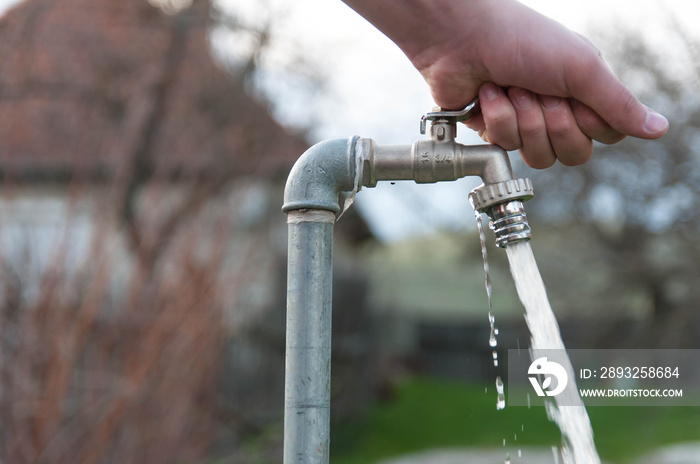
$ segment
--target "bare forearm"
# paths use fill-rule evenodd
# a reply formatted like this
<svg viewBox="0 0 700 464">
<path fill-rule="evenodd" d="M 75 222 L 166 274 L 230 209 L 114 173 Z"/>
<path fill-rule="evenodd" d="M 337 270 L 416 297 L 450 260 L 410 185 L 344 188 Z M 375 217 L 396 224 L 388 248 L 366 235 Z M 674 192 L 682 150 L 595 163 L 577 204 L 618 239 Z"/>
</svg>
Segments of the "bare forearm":
<svg viewBox="0 0 700 464">
<path fill-rule="evenodd" d="M 394 42 L 398 44 L 407 55 L 415 54 L 418 50 L 414 49 L 420 43 L 423 35 L 427 33 L 425 23 L 439 24 L 441 11 L 433 6 L 431 0 L 342 0 L 348 5 L 370 22 Z"/>
<path fill-rule="evenodd" d="M 460 40 L 474 30 L 479 17 L 483 15 L 484 8 L 489 2 L 477 0 L 342 0 L 349 6 L 365 18 L 399 46 L 412 61 L 416 60 L 427 50 L 436 46 L 445 45 L 454 40 Z M 472 13 L 467 16 L 467 22 L 461 21 L 456 29 L 455 14 L 465 18 L 457 11 L 465 8 L 470 9 Z M 489 3 L 500 3 L 496 0 Z"/>
</svg>

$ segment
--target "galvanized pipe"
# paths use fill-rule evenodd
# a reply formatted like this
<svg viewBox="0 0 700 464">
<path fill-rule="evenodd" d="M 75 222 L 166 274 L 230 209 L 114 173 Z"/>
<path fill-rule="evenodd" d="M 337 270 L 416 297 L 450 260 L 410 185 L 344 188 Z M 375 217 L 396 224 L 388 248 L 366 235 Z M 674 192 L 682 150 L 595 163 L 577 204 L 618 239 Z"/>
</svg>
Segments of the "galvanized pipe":
<svg viewBox="0 0 700 464">
<path fill-rule="evenodd" d="M 499 147 L 491 145 L 465 146 L 454 142 L 454 123 L 436 120 L 431 128 L 432 139 L 402 146 L 377 146 L 372 139 L 353 138 L 328 140 L 311 147 L 297 162 L 290 173 L 286 184 L 283 211 L 287 213 L 289 229 L 285 401 L 284 436 L 284 464 L 329 464 L 332 264 L 333 227 L 336 215 L 342 211 L 344 193 L 349 192 L 351 197 L 361 186 L 374 187 L 379 180 L 413 180 L 420 183 L 448 181 L 471 175 L 481 176 L 485 184 L 471 192 L 474 200 L 485 210 L 499 203 L 531 197 L 531 186 L 521 179 L 514 179 L 507 153 Z"/>
<path fill-rule="evenodd" d="M 332 268 L 333 227 L 335 220 L 335 213 L 325 210 L 295 210 L 288 213 L 288 246 L 287 325 L 284 434 L 284 463 L 325 464 L 329 463 L 331 336 Z"/>
<path fill-rule="evenodd" d="M 341 193 L 357 188 L 356 167 L 356 145 L 357 137 L 324 141 L 308 149 L 294 165 L 286 184 L 283 210 L 288 216 L 288 262 L 285 399 L 283 464 L 329 464 L 331 324 L 333 228 L 336 216 L 341 210 Z"/>
</svg>

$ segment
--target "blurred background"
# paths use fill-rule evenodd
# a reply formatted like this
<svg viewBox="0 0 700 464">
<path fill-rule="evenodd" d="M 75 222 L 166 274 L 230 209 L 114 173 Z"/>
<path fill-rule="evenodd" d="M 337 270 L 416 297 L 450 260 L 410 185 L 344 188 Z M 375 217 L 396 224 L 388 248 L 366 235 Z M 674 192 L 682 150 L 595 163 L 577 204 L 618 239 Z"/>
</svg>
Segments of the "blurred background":
<svg viewBox="0 0 700 464">
<path fill-rule="evenodd" d="M 382 144 L 415 142 L 420 116 L 433 107 L 426 84 L 396 46 L 339 1 L 225 0 L 7 0 L 0 4 L 0 461 L 6 463 L 272 463 L 281 461 L 286 257 L 286 224 L 281 210 L 283 182 L 294 161 L 311 144 L 330 137 L 360 135 Z M 411 452 L 448 448 L 482 450 L 471 462 L 529 462 L 561 441 L 542 408 L 496 410 L 495 376 L 504 374 L 492 363 L 481 251 L 467 194 L 476 182 L 469 179 L 442 185 L 388 184 L 365 190 L 335 228 L 332 463 L 372 463 Z M 533 231 L 533 247 L 568 348 L 700 348 L 700 148 L 700 37 L 694 24 L 700 15 L 700 4 L 692 0 L 563 2 L 536 0 L 523 2 L 593 39 L 615 71 L 643 102 L 670 118 L 671 131 L 658 142 L 629 139 L 613 146 L 597 146 L 593 160 L 584 166 L 533 171 L 511 154 L 517 176 L 532 177 L 537 197 L 525 205 Z M 696 408 L 589 408 L 599 450 L 607 462 L 698 462 L 700 413 Z M 529 337 L 502 250 L 487 235 L 501 360 L 509 348 L 527 347 Z M 669 445 L 696 458 L 674 461 L 652 454 Z M 468 128 L 460 128 L 461 143 L 480 143 Z"/>
</svg>

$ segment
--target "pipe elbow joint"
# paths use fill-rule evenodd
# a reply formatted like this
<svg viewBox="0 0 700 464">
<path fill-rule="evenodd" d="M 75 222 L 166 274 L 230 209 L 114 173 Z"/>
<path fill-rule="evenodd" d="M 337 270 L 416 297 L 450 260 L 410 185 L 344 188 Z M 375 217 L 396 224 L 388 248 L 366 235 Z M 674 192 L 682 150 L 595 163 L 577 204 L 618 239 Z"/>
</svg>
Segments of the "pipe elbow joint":
<svg viewBox="0 0 700 464">
<path fill-rule="evenodd" d="M 478 175 L 482 178 L 484 184 L 494 184 L 510 180 L 514 177 L 510 161 L 507 151 L 496 145 L 481 145 L 468 148 L 478 153 L 477 157 L 482 159 L 481 170 Z M 472 153 L 469 157 L 475 157 L 476 153 Z"/>
<path fill-rule="evenodd" d="M 509 202 L 513 200 L 527 201 L 533 197 L 533 188 L 530 179 L 522 178 L 515 179 L 507 152 L 499 146 L 493 145 L 482 145 L 484 146 L 468 147 L 475 152 L 471 155 L 481 159 L 479 176 L 482 178 L 483 184 L 473 190 L 470 194 L 470 200 L 476 211 L 488 212 L 492 206 Z"/>
<path fill-rule="evenodd" d="M 316 209 L 332 211 L 337 214 L 341 208 L 339 198 L 341 192 L 353 190 L 355 182 L 355 147 L 358 136 L 348 138 L 339 138 L 327 140 L 316 144 L 307 150 L 296 162 L 290 172 L 285 186 L 283 212 L 302 209 Z"/>
</svg>

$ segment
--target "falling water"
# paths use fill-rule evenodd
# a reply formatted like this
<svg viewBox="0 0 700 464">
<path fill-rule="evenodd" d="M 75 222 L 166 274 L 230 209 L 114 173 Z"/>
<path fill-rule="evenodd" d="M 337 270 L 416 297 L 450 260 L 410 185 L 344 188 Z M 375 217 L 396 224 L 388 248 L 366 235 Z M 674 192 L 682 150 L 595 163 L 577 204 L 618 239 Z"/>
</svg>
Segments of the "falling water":
<svg viewBox="0 0 700 464">
<path fill-rule="evenodd" d="M 554 462 L 554 464 L 559 464 L 559 451 L 556 446 L 554 446 L 552 447 L 552 451 Z"/>
<path fill-rule="evenodd" d="M 553 313 L 529 242 L 522 241 L 509 245 L 506 249 L 512 275 L 516 285 L 517 292 L 525 308 L 525 318 L 531 334 L 531 349 L 535 352 L 541 349 L 565 349 L 555 317 Z M 564 464 L 601 464 L 595 447 L 592 428 L 585 408 L 576 388 L 568 388 L 561 394 L 554 397 L 556 404 L 550 402 L 546 403 L 548 417 L 558 425 L 562 433 L 563 441 L 561 453 Z M 565 358 L 563 366 L 571 380 L 576 379 L 569 359 Z"/>
<path fill-rule="evenodd" d="M 504 389 L 504 385 L 500 376 L 497 376 L 496 380 L 497 398 L 497 409 L 500 410 L 504 409 L 506 405 L 505 398 Z"/>
<path fill-rule="evenodd" d="M 499 365 L 497 349 L 496 351 L 498 330 L 495 325 L 495 317 L 493 312 L 492 299 L 492 288 L 490 276 L 490 270 L 488 260 L 488 254 L 486 244 L 486 239 L 481 214 L 474 207 L 477 226 L 479 234 L 485 277 L 485 285 L 489 307 L 488 316 L 490 328 L 489 342 L 489 346 L 494 349 L 492 352 L 493 364 L 496 368 Z M 469 199 L 473 208 L 474 206 L 473 199 L 471 196 Z"/>
<path fill-rule="evenodd" d="M 486 239 L 482 219 L 481 213 L 475 210 L 475 216 L 480 240 L 481 250 L 485 275 L 485 284 L 489 308 L 489 319 L 491 326 L 491 333 L 489 341 L 491 346 L 495 346 L 495 343 L 491 345 L 491 340 L 495 341 L 494 324 L 494 320 L 492 312 L 492 289 L 490 277 L 490 271 L 488 261 L 488 254 L 486 246 Z M 470 202 L 472 202 L 472 207 L 474 207 L 472 198 L 470 196 Z"/>
</svg>

